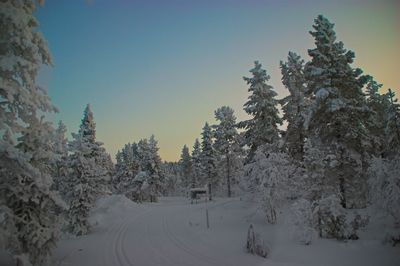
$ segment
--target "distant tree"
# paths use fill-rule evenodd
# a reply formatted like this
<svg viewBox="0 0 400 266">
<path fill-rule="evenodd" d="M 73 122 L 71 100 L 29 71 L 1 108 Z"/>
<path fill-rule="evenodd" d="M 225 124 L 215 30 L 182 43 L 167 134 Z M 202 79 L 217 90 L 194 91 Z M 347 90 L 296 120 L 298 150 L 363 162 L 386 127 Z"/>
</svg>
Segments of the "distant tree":
<svg viewBox="0 0 400 266">
<path fill-rule="evenodd" d="M 187 189 L 183 189 L 182 181 L 181 176 L 181 168 L 179 163 L 173 162 L 163 162 L 161 166 L 161 168 L 165 181 L 165 195 L 170 196 L 184 195 Z"/>
<path fill-rule="evenodd" d="M 213 126 L 214 130 L 214 135 L 215 139 L 214 146 L 216 151 L 219 156 L 218 163 L 221 167 L 223 173 L 226 178 L 227 194 L 229 198 L 232 195 L 231 188 L 232 179 L 235 177 L 238 171 L 240 160 L 239 155 L 240 157 L 241 149 L 239 143 L 239 135 L 236 128 L 236 118 L 233 109 L 227 106 L 223 106 L 215 111 L 215 117 L 219 124 Z"/>
<path fill-rule="evenodd" d="M 245 128 L 244 143 L 250 147 L 250 151 L 249 155 L 251 160 L 251 158 L 259 145 L 277 143 L 279 140 L 279 132 L 278 125 L 282 125 L 282 120 L 278 115 L 278 111 L 277 106 L 279 101 L 275 98 L 277 95 L 272 86 L 266 83 L 270 78 L 259 62 L 255 61 L 255 67 L 249 71 L 253 76 L 250 78 L 244 77 L 244 79 L 250 87 L 248 91 L 252 94 L 248 97 L 248 101 L 244 105 L 244 111 L 252 117 L 251 119 L 238 123 L 239 128 Z"/>
<path fill-rule="evenodd" d="M 159 150 L 158 143 L 155 139 L 155 135 L 152 135 L 149 139 L 149 153 L 151 162 L 150 166 L 147 170 L 151 178 L 150 181 L 150 185 L 153 186 L 152 191 L 152 197 L 151 201 L 157 201 L 157 197 L 163 193 L 164 187 L 164 177 L 162 174 L 161 168 L 161 164 L 162 162 L 158 152 Z"/>
<path fill-rule="evenodd" d="M 202 133 L 202 139 L 201 148 L 202 146 L 201 158 L 203 174 L 207 179 L 207 183 L 209 196 L 209 200 L 212 200 L 213 187 L 216 188 L 218 180 L 216 180 L 217 176 L 216 169 L 216 156 L 215 151 L 213 147 L 212 130 L 208 123 L 205 123 Z"/>
<path fill-rule="evenodd" d="M 181 167 L 183 176 L 182 177 L 183 185 L 185 188 L 192 187 L 192 188 L 196 186 L 195 185 L 192 181 L 192 163 L 191 158 L 188 147 L 185 144 L 182 150 L 181 157 L 181 158 L 179 162 Z"/>
<path fill-rule="evenodd" d="M 202 184 L 203 178 L 202 174 L 204 173 L 201 158 L 201 145 L 198 139 L 196 138 L 193 148 L 191 156 L 192 162 L 192 179 L 191 184 L 192 182 L 192 187 L 196 187 L 201 184 Z"/>
<path fill-rule="evenodd" d="M 55 159 L 54 146 L 52 135 L 54 130 L 51 124 L 38 116 L 50 112 L 55 112 L 56 108 L 52 105 L 46 91 L 36 85 L 36 80 L 39 69 L 42 65 L 51 65 L 51 58 L 46 41 L 37 29 L 39 24 L 33 14 L 36 8 L 36 2 L 31 0 L 22 1 L 6 0 L 0 2 L 0 107 L 0 131 L 3 135 L 0 142 L 0 234 L 4 241 L 1 246 L 17 260 L 17 265 L 46 265 L 57 240 L 57 218 L 54 210 L 63 204 L 50 189 L 52 179 L 49 167 Z"/>
</svg>

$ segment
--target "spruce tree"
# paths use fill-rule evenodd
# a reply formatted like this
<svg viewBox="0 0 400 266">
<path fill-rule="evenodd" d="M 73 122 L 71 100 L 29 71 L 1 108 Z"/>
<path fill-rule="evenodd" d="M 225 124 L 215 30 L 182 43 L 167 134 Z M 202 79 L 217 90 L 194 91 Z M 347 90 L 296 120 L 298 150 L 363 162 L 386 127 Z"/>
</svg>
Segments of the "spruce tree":
<svg viewBox="0 0 400 266">
<path fill-rule="evenodd" d="M 304 123 L 309 102 L 309 99 L 305 98 L 306 82 L 304 76 L 304 60 L 299 56 L 293 52 L 289 52 L 288 61 L 284 63 L 282 61 L 280 64 L 282 76 L 282 84 L 288 89 L 290 94 L 288 96 L 281 100 L 282 109 L 284 114 L 282 118 L 288 122 L 287 129 L 285 133 L 284 142 L 289 154 L 293 158 L 297 160 L 302 160 L 304 153 L 304 143 L 306 136 L 304 127 Z"/>
<path fill-rule="evenodd" d="M 201 159 L 203 171 L 203 175 L 206 177 L 207 181 L 208 190 L 209 196 L 209 200 L 212 200 L 212 196 L 213 190 L 218 184 L 218 180 L 216 180 L 217 175 L 216 172 L 216 158 L 215 151 L 213 147 L 213 143 L 212 132 L 211 128 L 207 122 L 205 125 L 201 134 L 202 136 L 202 141 L 201 146 L 202 150 L 201 155 Z"/>
<path fill-rule="evenodd" d="M 279 140 L 279 132 L 278 125 L 282 125 L 282 120 L 278 115 L 278 111 L 277 107 L 278 103 L 278 99 L 275 99 L 277 95 L 272 86 L 266 83 L 271 78 L 267 74 L 266 70 L 262 69 L 262 65 L 257 61 L 255 61 L 255 67 L 249 71 L 253 77 L 244 77 L 244 79 L 250 86 L 248 90 L 251 94 L 248 98 L 248 100 L 244 105 L 244 109 L 246 113 L 253 117 L 249 120 L 243 121 L 238 124 L 239 128 L 245 128 L 244 143 L 250 147 L 250 151 L 249 155 L 251 160 L 251 158 L 259 145 L 277 143 Z"/>
<path fill-rule="evenodd" d="M 305 123 L 308 129 L 308 138 L 312 145 L 321 145 L 320 149 L 325 151 L 326 161 L 330 161 L 325 169 L 324 178 L 332 179 L 330 183 L 335 183 L 340 192 L 339 196 L 342 200 L 342 205 L 348 207 L 364 207 L 366 203 L 365 151 L 370 144 L 366 123 L 366 117 L 370 114 L 362 90 L 368 78 L 361 75 L 363 71 L 351 67 L 355 57 L 353 52 L 345 50 L 343 43 L 336 40 L 336 34 L 333 29 L 334 25 L 321 15 L 315 19 L 314 30 L 309 33 L 314 37 L 316 48 L 307 50 L 312 60 L 305 65 L 304 73 L 307 83 L 307 96 L 313 99 L 308 117 Z"/>
<path fill-rule="evenodd" d="M 149 143 L 148 141 L 149 147 L 149 153 L 151 164 L 149 165 L 150 167 L 148 171 L 150 178 L 151 191 L 152 191 L 150 200 L 151 202 L 155 202 L 157 201 L 157 197 L 163 193 L 164 185 L 164 178 L 162 174 L 161 167 L 161 159 L 158 152 L 159 151 L 158 144 L 158 140 L 157 142 L 154 135 L 152 135 L 149 139 Z"/>
<path fill-rule="evenodd" d="M 233 109 L 227 106 L 219 107 L 215 112 L 215 117 L 219 124 L 213 126 L 214 130 L 214 135 L 215 139 L 214 146 L 217 153 L 219 155 L 218 164 L 221 168 L 224 176 L 226 178 L 227 194 L 228 197 L 231 197 L 232 193 L 231 188 L 232 179 L 236 176 L 238 170 L 239 162 L 240 148 L 238 140 L 239 136 L 236 127 L 236 118 Z"/>
<path fill-rule="evenodd" d="M 202 173 L 203 175 L 203 168 L 201 158 L 201 145 L 198 139 L 196 138 L 193 148 L 191 156 L 192 162 L 192 179 L 191 184 L 192 182 L 192 187 L 196 187 L 199 185 L 204 185 L 203 182 L 203 178 Z"/>
<path fill-rule="evenodd" d="M 369 76 L 368 81 L 365 88 L 365 92 L 367 97 L 367 104 L 372 114 L 368 117 L 367 124 L 367 128 L 371 137 L 372 144 L 369 153 L 375 156 L 385 156 L 385 152 L 387 149 L 386 140 L 387 142 L 385 127 L 388 121 L 388 112 L 390 107 L 390 102 L 386 94 L 382 94 L 378 91 L 382 88 L 382 84 L 377 83 L 373 78 Z"/>
<path fill-rule="evenodd" d="M 189 187 L 193 188 L 196 186 L 195 185 L 192 181 L 192 165 L 191 156 L 190 156 L 188 147 L 185 144 L 184 147 L 182 149 L 180 162 L 179 162 L 181 167 L 183 176 L 182 177 L 183 185 L 185 189 L 189 188 Z"/>
<path fill-rule="evenodd" d="M 69 195 L 70 205 L 68 213 L 69 223 L 69 230 L 76 235 L 82 235 L 87 234 L 90 230 L 90 225 L 88 221 L 89 213 L 95 202 L 98 197 L 105 194 L 108 191 L 107 186 L 110 180 L 107 169 L 99 163 L 103 153 L 102 143 L 96 141 L 96 126 L 91 109 L 89 103 L 84 112 L 84 116 L 81 123 L 78 134 L 72 133 L 73 139 L 69 145 L 70 149 L 69 166 L 72 172 L 70 176 L 69 182 L 72 189 Z"/>
<path fill-rule="evenodd" d="M 399 155 L 400 141 L 400 105 L 395 97 L 395 94 L 390 88 L 387 94 L 387 96 L 389 103 L 387 122 L 385 126 L 385 133 L 387 140 L 387 148 L 386 152 L 389 157 L 393 157 Z"/>
<path fill-rule="evenodd" d="M 0 2 L 0 44 L 0 132 L 4 133 L 0 141 L 0 214 L 2 218 L 0 224 L 0 233 L 5 241 L 4 247 L 17 261 L 18 265 L 46 265 L 57 240 L 57 218 L 54 210 L 62 204 L 58 197 L 50 189 L 52 182 L 49 166 L 56 159 L 53 151 L 54 145 L 52 135 L 54 130 L 50 124 L 38 116 L 56 110 L 45 90 L 37 86 L 36 79 L 41 65 L 51 65 L 51 58 L 46 41 L 37 29 L 39 23 L 33 15 L 36 8 L 36 2 L 31 0 L 21 1 L 8 0 Z"/>
<path fill-rule="evenodd" d="M 61 196 L 65 199 L 67 194 L 70 189 L 68 185 L 67 179 L 69 175 L 68 158 L 68 141 L 65 135 L 67 131 L 65 124 L 60 120 L 58 126 L 53 135 L 54 139 L 54 152 L 56 155 L 56 159 L 53 163 L 53 171 L 54 181 L 53 186 L 55 190 L 59 192 Z"/>
</svg>

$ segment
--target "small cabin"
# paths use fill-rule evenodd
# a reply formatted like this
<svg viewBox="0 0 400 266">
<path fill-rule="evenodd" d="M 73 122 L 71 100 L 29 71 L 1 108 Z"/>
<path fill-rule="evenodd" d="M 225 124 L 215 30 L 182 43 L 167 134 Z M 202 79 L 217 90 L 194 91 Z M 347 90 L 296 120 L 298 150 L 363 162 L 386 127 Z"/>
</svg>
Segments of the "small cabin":
<svg viewBox="0 0 400 266">
<path fill-rule="evenodd" d="M 201 195 L 205 195 L 207 196 L 208 191 L 206 187 L 202 187 L 204 188 L 191 188 L 190 191 L 190 197 L 192 201 L 193 204 L 193 200 L 197 200 L 200 199 Z"/>
</svg>

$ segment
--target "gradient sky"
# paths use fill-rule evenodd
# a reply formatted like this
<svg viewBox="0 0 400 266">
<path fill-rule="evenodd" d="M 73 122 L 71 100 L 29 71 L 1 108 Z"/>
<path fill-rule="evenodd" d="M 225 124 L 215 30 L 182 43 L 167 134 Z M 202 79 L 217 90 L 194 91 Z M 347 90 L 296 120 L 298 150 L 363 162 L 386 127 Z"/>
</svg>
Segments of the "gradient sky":
<svg viewBox="0 0 400 266">
<path fill-rule="evenodd" d="M 53 102 L 61 111 L 52 119 L 65 121 L 69 132 L 77 132 L 86 103 L 91 103 L 97 125 L 97 139 L 105 143 L 106 150 L 113 156 L 125 144 L 154 134 L 159 141 L 160 153 L 163 160 L 173 161 L 178 160 L 183 145 L 187 144 L 191 148 L 205 122 L 214 122 L 214 110 L 223 105 L 228 105 L 235 109 L 238 120 L 247 119 L 241 108 L 248 96 L 247 87 L 242 77 L 248 76 L 254 60 L 259 60 L 271 76 L 270 84 L 274 86 L 280 98 L 287 94 L 280 81 L 279 60 L 286 60 L 288 51 L 295 51 L 308 60 L 307 49 L 314 46 L 312 37 L 308 33 L 316 16 L 322 14 L 335 23 L 338 40 L 342 40 L 347 48 L 356 52 L 355 66 L 360 67 L 387 88 L 392 88 L 399 92 L 400 86 L 398 64 L 400 60 L 400 2 L 395 0 L 380 1 L 360 0 L 325 1 L 209 0 L 75 0 L 71 1 L 49 0 L 37 12 L 40 28 L 48 42 L 54 59 L 54 67 L 42 69 L 39 81 L 48 90 Z"/>
</svg>

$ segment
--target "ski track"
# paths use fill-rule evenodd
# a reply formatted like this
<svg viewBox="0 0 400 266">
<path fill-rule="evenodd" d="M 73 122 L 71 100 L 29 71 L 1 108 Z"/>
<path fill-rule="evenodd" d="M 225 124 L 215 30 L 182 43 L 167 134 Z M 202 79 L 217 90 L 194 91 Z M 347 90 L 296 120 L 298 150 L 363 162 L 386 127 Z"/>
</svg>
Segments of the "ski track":
<svg viewBox="0 0 400 266">
<path fill-rule="evenodd" d="M 210 202 L 198 204 L 172 203 L 170 207 L 166 210 L 164 204 L 148 206 L 142 206 L 135 210 L 127 211 L 125 217 L 117 217 L 105 228 L 103 237 L 97 240 L 104 243 L 99 250 L 92 250 L 93 253 L 101 252 L 97 258 L 93 258 L 92 263 L 105 266 L 131 266 L 154 265 L 194 266 L 217 265 L 225 265 L 210 249 L 210 244 L 196 238 L 196 232 L 177 222 L 186 219 L 185 213 L 193 213 L 204 212 L 207 208 L 210 212 L 217 208 L 230 204 L 234 201 L 230 199 L 217 202 Z M 181 235 L 188 235 L 190 239 L 184 240 Z M 193 246 L 192 240 L 197 243 Z"/>
<path fill-rule="evenodd" d="M 168 224 L 167 218 L 164 215 L 163 223 L 163 227 L 164 233 L 170 241 L 172 243 L 182 251 L 199 260 L 209 265 L 220 265 L 219 263 L 215 261 L 211 258 L 194 250 L 187 244 L 180 240 L 179 241 L 179 237 L 172 233 Z"/>
</svg>

